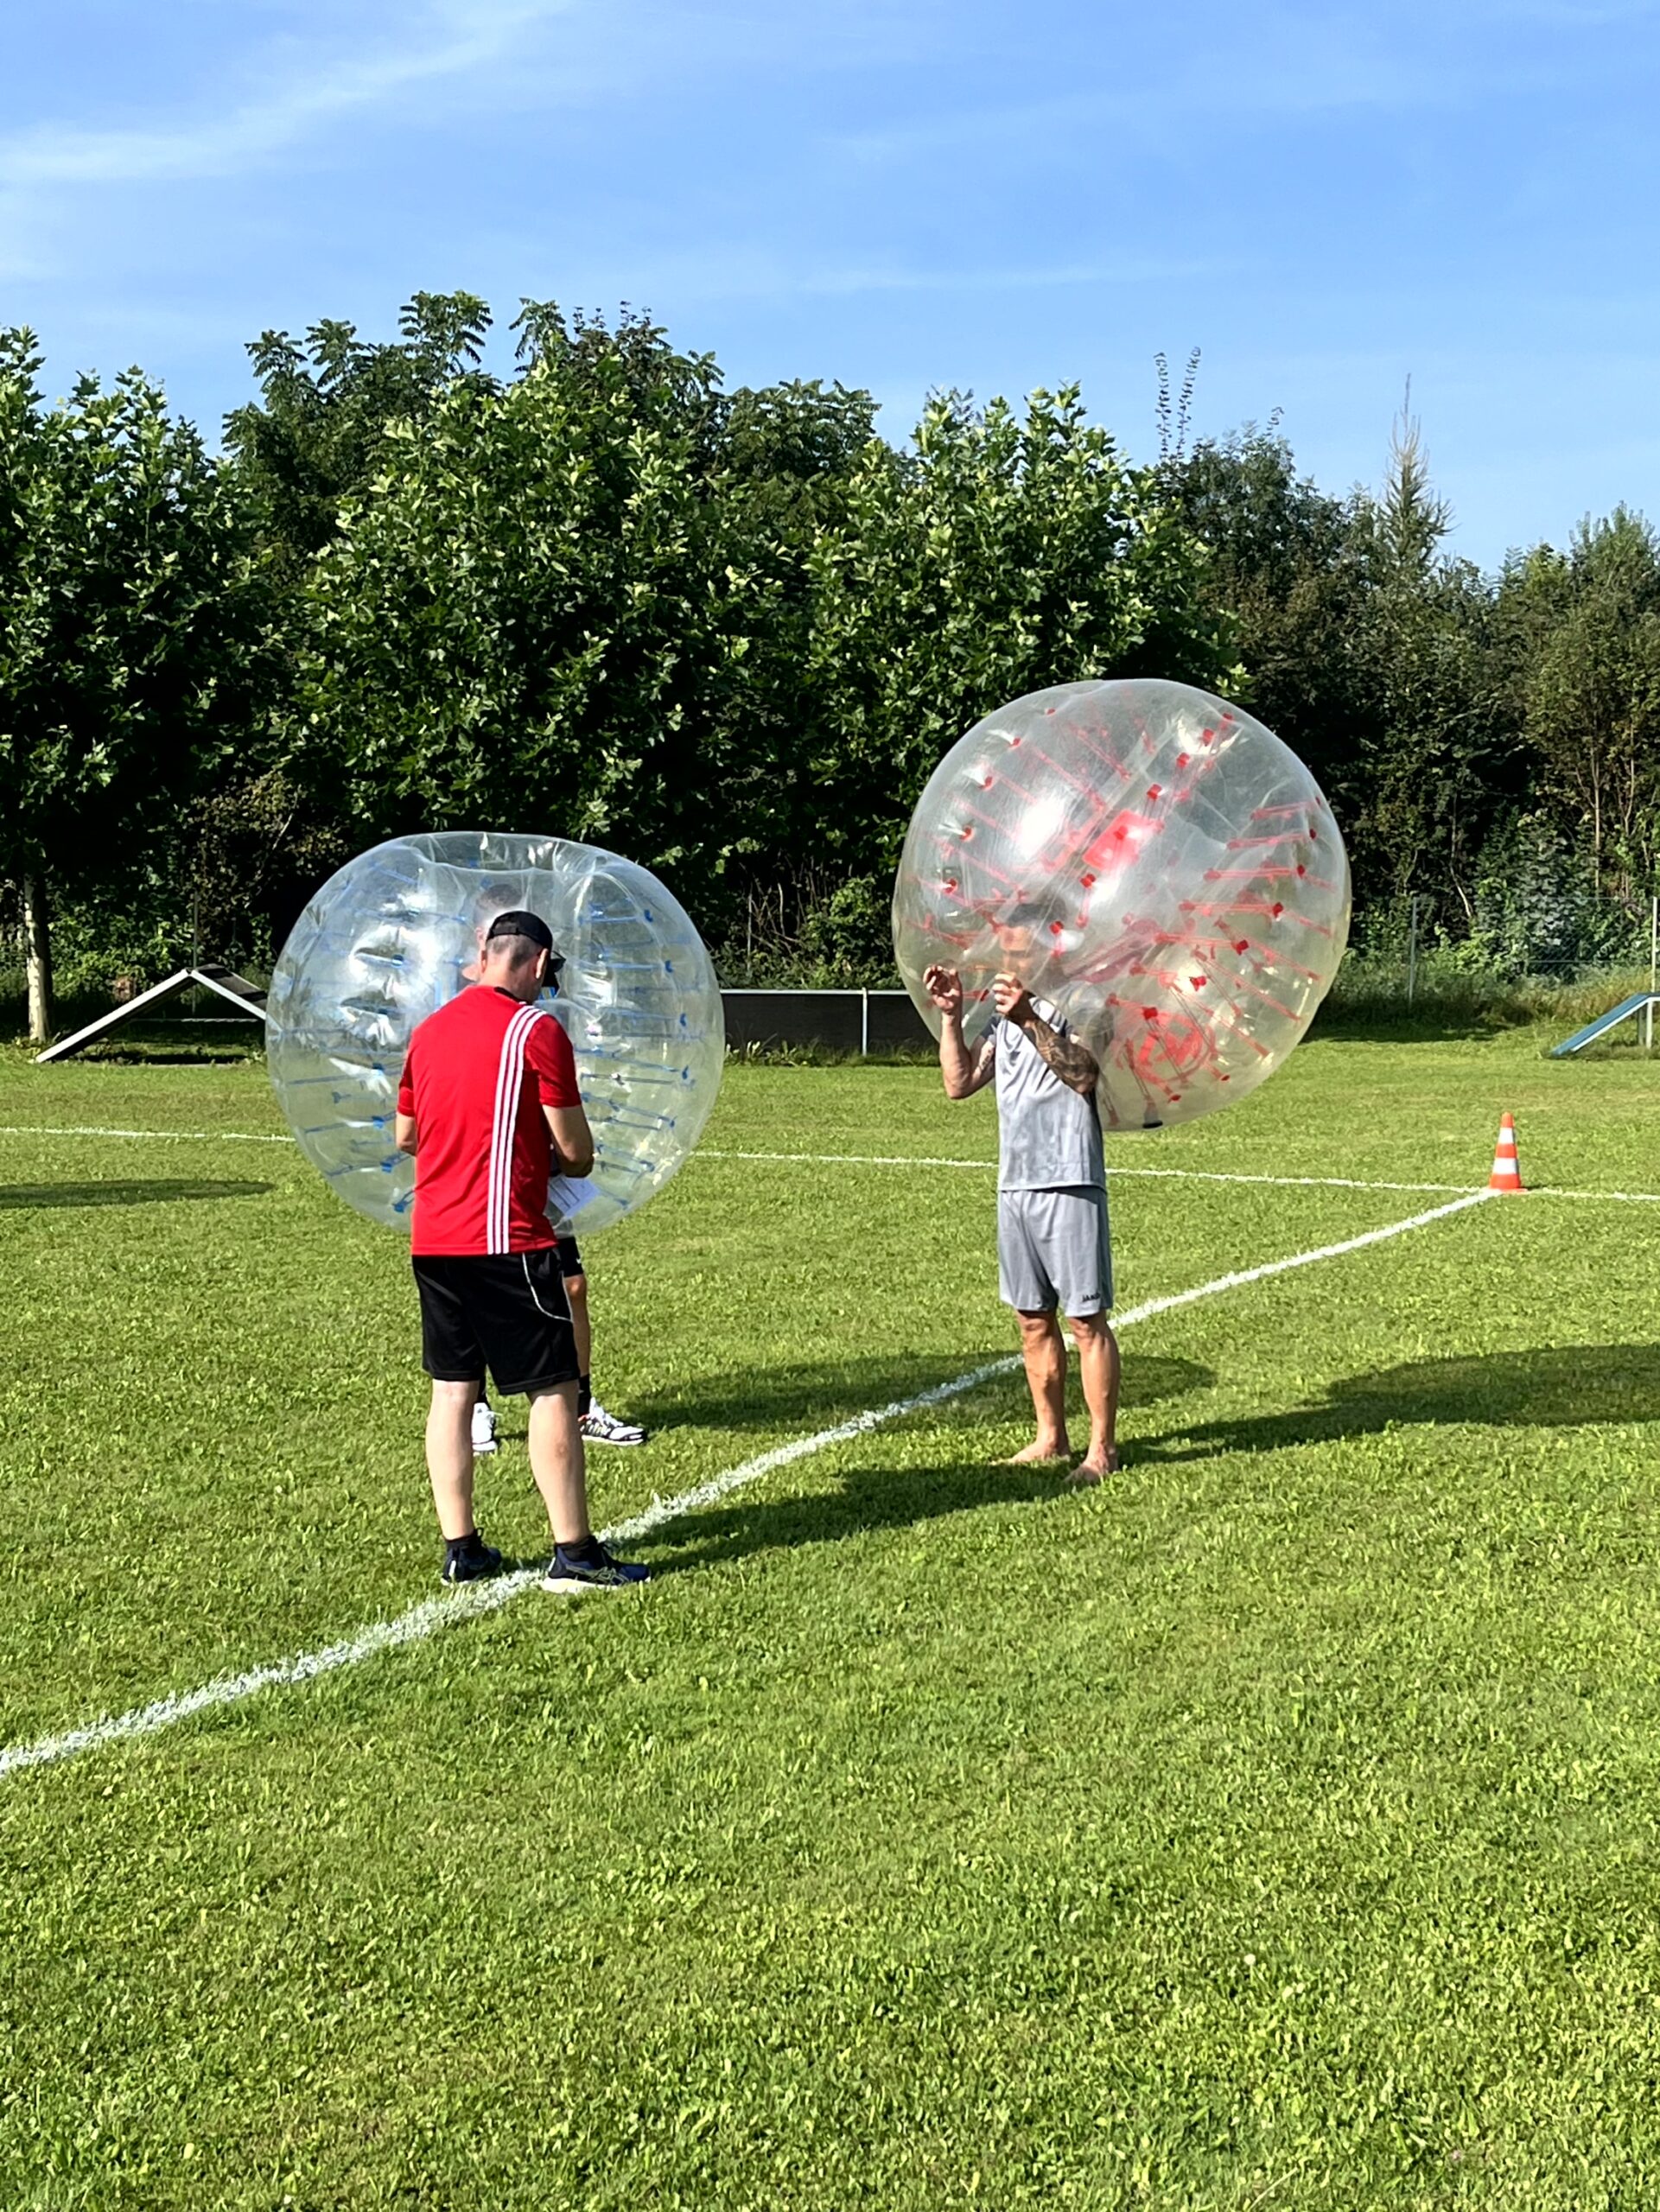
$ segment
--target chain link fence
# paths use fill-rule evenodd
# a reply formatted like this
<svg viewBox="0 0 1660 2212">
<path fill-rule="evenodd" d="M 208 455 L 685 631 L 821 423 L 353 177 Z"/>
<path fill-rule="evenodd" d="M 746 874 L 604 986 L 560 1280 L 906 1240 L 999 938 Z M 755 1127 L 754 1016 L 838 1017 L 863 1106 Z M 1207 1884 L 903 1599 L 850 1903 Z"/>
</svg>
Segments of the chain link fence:
<svg viewBox="0 0 1660 2212">
<path fill-rule="evenodd" d="M 1470 899 L 1453 890 L 1421 891 L 1356 914 L 1340 988 L 1377 997 L 1396 996 L 1404 1006 L 1455 987 L 1584 988 L 1605 980 L 1634 988 L 1660 976 L 1660 897 L 1644 890 L 1625 893 L 1576 888 L 1555 899 Z"/>
</svg>

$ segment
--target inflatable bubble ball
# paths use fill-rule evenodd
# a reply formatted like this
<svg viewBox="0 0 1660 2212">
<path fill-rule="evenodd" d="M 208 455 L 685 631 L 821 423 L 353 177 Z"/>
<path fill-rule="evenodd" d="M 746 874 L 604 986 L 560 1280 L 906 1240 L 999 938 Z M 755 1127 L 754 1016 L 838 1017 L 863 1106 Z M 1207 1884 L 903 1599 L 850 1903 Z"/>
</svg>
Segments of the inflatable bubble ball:
<svg viewBox="0 0 1660 2212">
<path fill-rule="evenodd" d="M 931 964 L 957 968 L 964 981 L 970 1036 L 984 1027 L 994 976 L 1009 971 L 1065 1014 L 1101 1063 L 1097 1102 L 1103 1128 L 1138 1129 L 1191 1121 L 1243 1096 L 1273 1073 L 1304 1033 L 1332 980 L 1347 941 L 1351 888 L 1346 855 L 1328 806 L 1308 769 L 1260 721 L 1206 693 L 1172 682 L 1136 679 L 1072 683 L 1022 697 L 983 719 L 942 760 L 919 801 L 902 854 L 893 908 L 900 973 L 934 1033 L 940 1025 L 922 980 Z"/>
<path fill-rule="evenodd" d="M 578 1230 L 591 1234 L 636 1209 L 667 1182 L 692 1150 L 716 1097 L 725 1055 L 722 1002 L 710 958 L 685 912 L 648 870 L 601 849 L 552 837 L 460 831 L 397 839 L 363 853 L 340 870 L 311 900 L 278 958 L 268 1001 L 268 1065 L 280 1105 L 305 1155 L 346 1201 L 372 1221 L 408 1229 L 415 1163 L 392 1143 L 397 1084 L 409 1037 L 417 1024 L 467 985 L 487 924 L 506 909 L 530 909 L 547 921 L 566 965 L 544 1003 L 564 1024 L 574 1046 L 584 1104 L 595 1138 L 595 1197 L 576 1217 Z"/>
</svg>

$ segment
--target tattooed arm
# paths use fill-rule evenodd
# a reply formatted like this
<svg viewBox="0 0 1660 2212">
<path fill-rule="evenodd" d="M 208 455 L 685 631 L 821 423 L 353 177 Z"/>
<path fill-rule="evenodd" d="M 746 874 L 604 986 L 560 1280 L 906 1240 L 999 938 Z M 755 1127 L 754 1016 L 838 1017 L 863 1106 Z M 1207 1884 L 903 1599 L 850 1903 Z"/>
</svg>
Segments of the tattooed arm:
<svg viewBox="0 0 1660 2212">
<path fill-rule="evenodd" d="M 923 979 L 932 1001 L 943 1015 L 939 1041 L 939 1058 L 944 1089 L 949 1098 L 956 1101 L 973 1095 L 990 1082 L 995 1071 L 995 1031 L 988 1029 L 971 1050 L 963 1033 L 964 990 L 956 970 L 935 964 L 927 969 Z"/>
<path fill-rule="evenodd" d="M 999 1014 L 1020 1027 L 1030 1039 L 1035 1049 L 1061 1082 L 1084 1096 L 1093 1093 L 1100 1072 L 1095 1057 L 1078 1039 L 1064 1037 L 1037 1013 L 1027 989 L 1014 976 L 1007 975 L 996 978 L 993 995 Z"/>
</svg>

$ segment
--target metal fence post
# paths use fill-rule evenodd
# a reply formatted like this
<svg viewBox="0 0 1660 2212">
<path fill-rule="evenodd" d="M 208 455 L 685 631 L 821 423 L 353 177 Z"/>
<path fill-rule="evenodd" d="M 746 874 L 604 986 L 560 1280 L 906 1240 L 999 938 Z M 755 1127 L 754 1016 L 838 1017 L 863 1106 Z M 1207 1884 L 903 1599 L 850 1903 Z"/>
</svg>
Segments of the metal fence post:
<svg viewBox="0 0 1660 2212">
<path fill-rule="evenodd" d="M 867 986 L 862 988 L 861 1031 L 861 1057 L 868 1057 L 869 1007 L 869 991 Z"/>
<path fill-rule="evenodd" d="M 1414 1003 L 1417 961 L 1420 895 L 1414 893 L 1411 898 L 1410 910 L 1407 994 L 1407 1004 L 1409 1008 Z"/>
<path fill-rule="evenodd" d="M 1650 972 L 1650 998 L 1645 1011 L 1645 1049 L 1652 1052 L 1654 1038 L 1654 1011 L 1653 996 L 1657 988 L 1657 975 L 1660 973 L 1660 895 L 1651 898 Z"/>
</svg>

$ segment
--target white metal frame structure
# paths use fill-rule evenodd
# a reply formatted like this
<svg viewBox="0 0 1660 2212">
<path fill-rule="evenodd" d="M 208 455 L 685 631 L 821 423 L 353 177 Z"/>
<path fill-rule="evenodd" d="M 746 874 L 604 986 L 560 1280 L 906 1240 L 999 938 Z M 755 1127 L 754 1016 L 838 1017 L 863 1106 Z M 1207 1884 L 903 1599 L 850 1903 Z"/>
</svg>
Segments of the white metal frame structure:
<svg viewBox="0 0 1660 2212">
<path fill-rule="evenodd" d="M 200 987 L 218 995 L 250 1019 L 265 1021 L 265 992 L 233 971 L 219 965 L 185 967 L 36 1055 L 36 1064 L 47 1064 L 72 1055 L 125 1022 L 190 988 Z"/>
</svg>

